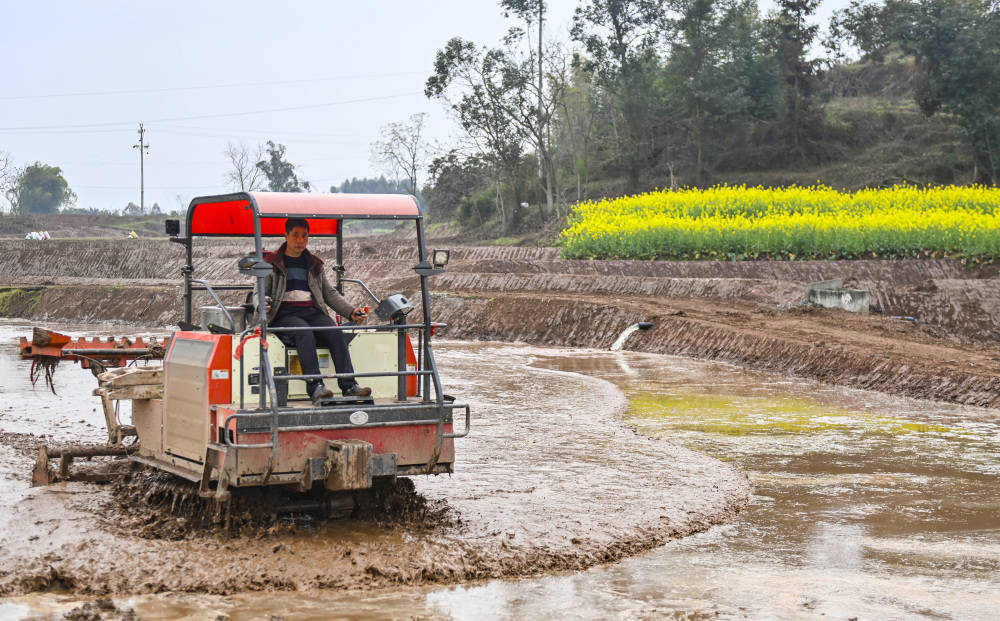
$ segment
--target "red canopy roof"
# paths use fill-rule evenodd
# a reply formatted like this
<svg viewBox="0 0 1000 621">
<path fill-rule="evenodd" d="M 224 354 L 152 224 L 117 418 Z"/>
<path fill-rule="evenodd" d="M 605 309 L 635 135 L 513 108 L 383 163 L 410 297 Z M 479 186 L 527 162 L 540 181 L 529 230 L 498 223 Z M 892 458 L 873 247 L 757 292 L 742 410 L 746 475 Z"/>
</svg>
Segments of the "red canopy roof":
<svg viewBox="0 0 1000 621">
<path fill-rule="evenodd" d="M 254 236 L 254 215 L 260 219 L 261 235 L 266 236 L 284 236 L 285 221 L 290 217 L 307 219 L 310 226 L 310 236 L 333 236 L 338 234 L 340 219 L 416 219 L 422 215 L 415 197 L 399 194 L 331 194 L 264 192 L 252 192 L 194 198 L 190 204 L 187 219 L 189 236 Z"/>
</svg>

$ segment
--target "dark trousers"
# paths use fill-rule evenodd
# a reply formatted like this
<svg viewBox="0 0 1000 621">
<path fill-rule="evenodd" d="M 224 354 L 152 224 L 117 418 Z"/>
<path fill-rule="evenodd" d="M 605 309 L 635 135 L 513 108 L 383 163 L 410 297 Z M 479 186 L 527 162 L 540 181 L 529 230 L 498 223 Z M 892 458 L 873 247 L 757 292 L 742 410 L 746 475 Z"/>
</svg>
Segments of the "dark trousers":
<svg viewBox="0 0 1000 621">
<path fill-rule="evenodd" d="M 332 354 L 334 367 L 337 373 L 354 373 L 346 339 L 341 331 L 312 331 L 305 330 L 280 333 L 294 339 L 303 375 L 312 375 L 320 373 L 317 351 L 317 345 L 327 347 Z M 270 325 L 284 327 L 316 327 L 335 326 L 336 324 L 329 316 L 314 306 L 305 307 L 282 305 Z M 338 384 L 342 391 L 356 384 L 354 378 L 338 378 Z M 310 394 L 322 380 L 310 380 L 307 385 Z"/>
</svg>

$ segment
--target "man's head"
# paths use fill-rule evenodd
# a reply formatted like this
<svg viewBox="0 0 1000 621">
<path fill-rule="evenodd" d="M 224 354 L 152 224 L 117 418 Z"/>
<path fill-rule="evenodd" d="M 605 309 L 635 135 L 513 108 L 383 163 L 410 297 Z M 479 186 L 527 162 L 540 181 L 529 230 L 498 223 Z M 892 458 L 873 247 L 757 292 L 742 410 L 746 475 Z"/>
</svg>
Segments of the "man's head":
<svg viewBox="0 0 1000 621">
<path fill-rule="evenodd" d="M 309 234 L 309 225 L 307 220 L 300 218 L 290 218 L 286 221 L 285 230 L 286 247 L 285 254 L 292 257 L 299 257 L 306 249 L 308 244 Z"/>
</svg>

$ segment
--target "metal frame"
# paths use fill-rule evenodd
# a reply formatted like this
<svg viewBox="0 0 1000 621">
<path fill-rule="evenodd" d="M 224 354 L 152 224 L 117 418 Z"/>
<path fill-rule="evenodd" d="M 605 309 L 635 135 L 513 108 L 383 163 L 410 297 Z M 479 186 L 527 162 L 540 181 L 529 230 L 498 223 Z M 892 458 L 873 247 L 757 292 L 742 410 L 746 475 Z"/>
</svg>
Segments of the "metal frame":
<svg viewBox="0 0 1000 621">
<path fill-rule="evenodd" d="M 259 353 L 262 380 L 258 408 L 246 410 L 241 391 L 240 411 L 227 417 L 221 430 L 222 442 L 207 447 L 202 478 L 202 493 L 206 493 L 212 470 L 219 469 L 219 483 L 214 494 L 217 499 L 225 496 L 232 476 L 225 464 L 232 462 L 234 449 L 271 449 L 263 484 L 270 482 L 277 455 L 279 434 L 284 431 L 314 431 L 328 429 L 374 428 L 395 425 L 436 425 L 437 434 L 435 455 L 439 454 L 443 440 L 468 436 L 472 414 L 468 405 L 445 400 L 431 343 L 432 330 L 441 324 L 431 322 L 428 277 L 443 272 L 428 262 L 424 233 L 422 205 L 414 198 L 418 211 L 416 216 L 337 214 L 268 214 L 267 218 L 295 218 L 334 219 L 339 221 L 336 234 L 336 288 L 342 294 L 344 282 L 357 282 L 371 298 L 378 300 L 360 280 L 344 278 L 343 251 L 343 225 L 346 220 L 413 220 L 417 229 L 418 263 L 414 268 L 420 279 L 423 322 L 414 324 L 402 322 L 376 326 L 353 325 L 316 328 L 268 327 L 265 300 L 265 275 L 257 274 L 255 287 L 258 304 L 255 327 L 248 324 L 240 337 L 241 341 L 259 329 L 260 338 Z M 357 404 L 309 408 L 279 407 L 274 374 L 264 346 L 269 332 L 282 333 L 298 330 L 338 330 L 395 331 L 399 336 L 397 371 L 378 373 L 314 375 L 282 375 L 281 380 L 383 376 L 398 376 L 398 403 L 365 407 L 366 411 L 380 415 L 401 414 L 404 420 L 372 422 L 360 425 L 328 422 L 329 416 L 322 416 L 313 424 L 282 425 L 282 415 L 344 414 L 357 409 Z M 188 208 L 185 237 L 170 240 L 185 245 L 186 263 L 181 270 L 184 280 L 184 321 L 191 323 L 193 290 L 207 290 L 228 317 L 228 312 L 208 281 L 194 278 L 192 216 L 198 205 L 246 200 L 253 214 L 254 260 L 259 264 L 264 262 L 260 212 L 254 196 L 250 192 L 194 198 Z M 267 421 L 267 428 L 257 433 L 270 432 L 270 442 L 257 444 L 239 444 L 229 441 L 230 422 L 235 421 L 238 434 L 241 421 Z M 410 329 L 418 330 L 417 369 L 411 372 L 405 367 L 405 334 Z M 453 422 L 453 411 L 457 409 L 465 409 L 465 430 L 458 433 L 444 433 L 444 425 Z M 406 379 L 409 375 L 418 377 L 417 402 L 407 402 Z M 407 413 L 429 411 L 430 417 L 406 421 Z M 246 286 L 220 285 L 214 290 L 251 290 Z M 244 237 L 240 235 L 210 234 L 198 237 Z M 437 463 L 429 463 L 425 472 L 436 471 Z M 221 464 L 212 463 L 213 451 Z M 273 482 L 280 483 L 284 477 L 279 477 Z"/>
</svg>

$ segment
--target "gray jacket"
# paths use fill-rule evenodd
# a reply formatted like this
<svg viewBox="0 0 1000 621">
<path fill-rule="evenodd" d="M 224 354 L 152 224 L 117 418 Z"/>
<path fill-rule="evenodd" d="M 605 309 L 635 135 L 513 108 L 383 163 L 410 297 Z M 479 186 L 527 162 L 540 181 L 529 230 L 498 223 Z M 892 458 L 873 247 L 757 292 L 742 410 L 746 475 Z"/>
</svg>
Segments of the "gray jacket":
<svg viewBox="0 0 1000 621">
<path fill-rule="evenodd" d="M 324 303 L 345 318 L 349 318 L 354 308 L 337 290 L 328 280 L 323 270 L 323 261 L 306 250 L 305 254 L 307 259 L 307 281 L 312 297 L 314 306 L 325 313 Z M 287 271 L 284 263 L 286 244 L 283 243 L 276 252 L 265 252 L 264 260 L 272 265 L 272 273 L 265 279 L 265 292 L 271 299 L 271 305 L 267 318 L 269 323 L 274 319 L 286 290 L 287 280 Z"/>
</svg>

